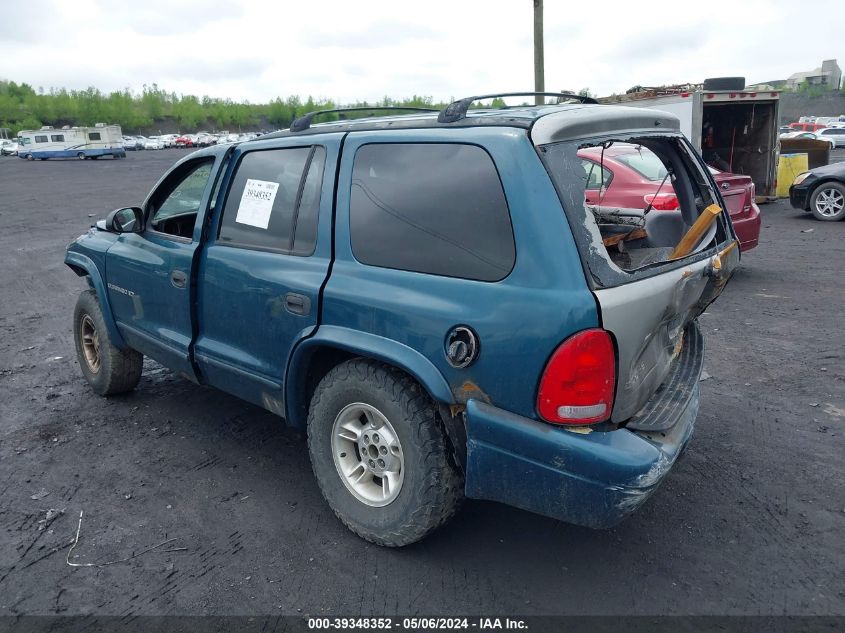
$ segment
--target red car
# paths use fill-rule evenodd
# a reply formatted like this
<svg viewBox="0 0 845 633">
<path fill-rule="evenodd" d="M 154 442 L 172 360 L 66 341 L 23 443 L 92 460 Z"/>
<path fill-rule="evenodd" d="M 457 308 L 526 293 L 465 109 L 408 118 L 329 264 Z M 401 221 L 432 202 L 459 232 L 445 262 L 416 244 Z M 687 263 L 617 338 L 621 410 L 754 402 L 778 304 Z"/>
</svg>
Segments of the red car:
<svg viewBox="0 0 845 633">
<path fill-rule="evenodd" d="M 586 202 L 592 205 L 615 206 L 632 209 L 645 209 L 650 203 L 654 210 L 673 210 L 680 207 L 671 182 L 662 182 L 667 174 L 661 159 L 647 149 L 628 144 L 619 144 L 605 149 L 603 155 L 600 147 L 592 147 L 579 150 L 578 155 L 584 162 L 583 166 L 589 179 L 585 191 Z M 761 224 L 760 211 L 755 201 L 755 188 L 752 179 L 748 176 L 723 172 L 709 167 L 728 208 L 733 226 L 740 243 L 740 250 L 746 251 L 757 246 Z M 599 164 L 603 157 L 604 173 L 600 179 L 601 170 Z"/>
<path fill-rule="evenodd" d="M 177 147 L 183 147 L 181 148 L 190 147 L 194 147 L 194 141 L 190 136 L 184 135 L 177 137 L 174 141 L 174 145 Z"/>
</svg>

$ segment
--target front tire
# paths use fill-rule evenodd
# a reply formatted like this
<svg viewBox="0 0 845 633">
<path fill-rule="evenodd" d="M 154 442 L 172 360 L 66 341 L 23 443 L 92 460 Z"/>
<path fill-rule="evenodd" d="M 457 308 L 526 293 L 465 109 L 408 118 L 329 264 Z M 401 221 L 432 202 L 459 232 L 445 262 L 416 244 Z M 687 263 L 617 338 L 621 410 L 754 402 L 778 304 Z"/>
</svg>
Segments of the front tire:
<svg viewBox="0 0 845 633">
<path fill-rule="evenodd" d="M 313 470 L 324 497 L 334 512 L 347 527 L 365 540 L 388 547 L 400 547 L 420 540 L 453 517 L 463 498 L 463 477 L 449 457 L 450 447 L 438 419 L 436 406 L 418 383 L 403 372 L 381 363 L 364 359 L 355 359 L 336 366 L 321 380 L 312 398 L 308 421 L 308 444 Z"/>
<path fill-rule="evenodd" d="M 825 182 L 817 187 L 813 193 L 810 200 L 810 210 L 816 219 L 823 221 L 837 221 L 845 218 L 845 185 L 835 182 Z"/>
<path fill-rule="evenodd" d="M 95 393 L 102 396 L 114 395 L 131 391 L 137 386 L 142 373 L 143 355 L 133 349 L 121 349 L 115 346 L 110 339 L 103 315 L 96 294 L 92 289 L 80 293 L 74 312 L 74 335 L 77 357 L 83 374 Z"/>
</svg>

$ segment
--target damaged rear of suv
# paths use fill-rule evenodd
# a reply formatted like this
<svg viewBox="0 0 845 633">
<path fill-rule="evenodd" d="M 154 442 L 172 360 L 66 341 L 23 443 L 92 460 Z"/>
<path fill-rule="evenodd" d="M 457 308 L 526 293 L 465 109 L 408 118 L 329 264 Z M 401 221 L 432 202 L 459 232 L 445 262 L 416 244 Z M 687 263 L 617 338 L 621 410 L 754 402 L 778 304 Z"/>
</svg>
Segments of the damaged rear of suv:
<svg viewBox="0 0 845 633">
<path fill-rule="evenodd" d="M 576 332 L 551 353 L 539 382 L 537 400 L 538 421 L 515 417 L 485 405 L 468 407 L 469 459 L 467 489 L 470 496 L 494 499 L 590 527 L 611 527 L 642 504 L 662 480 L 691 438 L 699 404 L 699 383 L 705 348 L 696 318 L 720 294 L 739 260 L 738 244 L 717 187 L 699 156 L 679 131 L 677 118 L 665 113 L 624 108 L 583 106 L 539 117 L 531 128 L 531 139 L 553 183 L 572 234 L 588 286 L 595 299 L 600 326 Z M 660 182 L 659 188 L 610 206 L 602 200 L 613 176 L 602 164 L 602 153 L 612 147 L 650 182 Z M 589 147 L 592 161 L 582 158 Z"/>
</svg>

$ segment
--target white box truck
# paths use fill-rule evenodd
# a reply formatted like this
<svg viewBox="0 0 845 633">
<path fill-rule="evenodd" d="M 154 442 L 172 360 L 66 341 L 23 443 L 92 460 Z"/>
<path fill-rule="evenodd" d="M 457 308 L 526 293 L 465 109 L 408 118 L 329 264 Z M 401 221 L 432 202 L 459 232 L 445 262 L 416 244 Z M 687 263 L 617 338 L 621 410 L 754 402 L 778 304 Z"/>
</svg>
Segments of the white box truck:
<svg viewBox="0 0 845 633">
<path fill-rule="evenodd" d="M 672 113 L 679 117 L 682 131 L 700 152 L 707 163 L 718 170 L 750 176 L 755 185 L 758 202 L 776 199 L 776 182 L 779 151 L 778 122 L 779 92 L 722 88 L 732 84 L 744 86 L 744 78 L 727 78 L 715 80 L 705 80 L 704 84 L 679 87 L 647 89 L 600 99 L 601 102 L 656 109 Z"/>
</svg>

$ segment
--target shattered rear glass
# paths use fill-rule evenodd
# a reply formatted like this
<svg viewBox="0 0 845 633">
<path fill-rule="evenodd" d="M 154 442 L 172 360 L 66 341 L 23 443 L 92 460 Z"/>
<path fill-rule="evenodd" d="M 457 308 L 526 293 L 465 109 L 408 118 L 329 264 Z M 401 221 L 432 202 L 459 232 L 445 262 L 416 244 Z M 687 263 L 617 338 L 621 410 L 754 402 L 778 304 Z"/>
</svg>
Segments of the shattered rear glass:
<svg viewBox="0 0 845 633">
<path fill-rule="evenodd" d="M 619 285 L 647 272 L 694 258 L 730 237 L 725 210 L 714 215 L 712 205 L 722 208 L 711 179 L 689 145 L 678 135 L 616 136 L 556 143 L 540 146 L 538 150 L 554 182 L 582 255 L 597 285 L 603 287 Z M 708 206 L 707 213 L 696 228 L 690 230 Z"/>
</svg>

